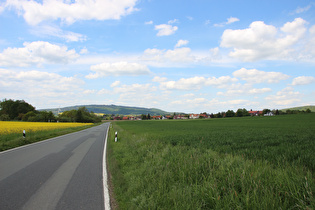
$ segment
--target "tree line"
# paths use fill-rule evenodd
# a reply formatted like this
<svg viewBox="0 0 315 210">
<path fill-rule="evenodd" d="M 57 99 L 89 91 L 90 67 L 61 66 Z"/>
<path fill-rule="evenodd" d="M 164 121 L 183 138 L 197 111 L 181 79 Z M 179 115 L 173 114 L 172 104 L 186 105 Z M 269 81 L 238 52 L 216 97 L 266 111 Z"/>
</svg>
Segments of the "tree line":
<svg viewBox="0 0 315 210">
<path fill-rule="evenodd" d="M 101 122 L 101 118 L 97 116 L 92 112 L 89 112 L 85 107 L 81 107 L 75 110 L 66 111 L 56 116 L 50 111 L 39 111 L 35 109 L 35 107 L 28 103 L 23 100 L 19 100 L 5 99 L 0 102 L 0 121 L 11 121 L 13 120 L 18 121 L 41 122 L 73 122 L 94 123 Z"/>
<path fill-rule="evenodd" d="M 242 117 L 251 116 L 251 115 L 248 110 L 247 111 L 244 107 L 243 109 L 239 108 L 235 113 L 233 110 L 229 110 L 225 112 L 219 112 L 216 114 L 210 114 L 210 117 L 213 118 L 233 117 Z M 306 109 L 306 111 L 294 110 L 289 110 L 283 111 L 276 109 L 271 110 L 269 109 L 263 109 L 261 114 L 262 116 L 271 112 L 272 113 L 275 115 L 295 114 L 307 113 L 311 113 L 311 111 L 310 109 Z"/>
</svg>

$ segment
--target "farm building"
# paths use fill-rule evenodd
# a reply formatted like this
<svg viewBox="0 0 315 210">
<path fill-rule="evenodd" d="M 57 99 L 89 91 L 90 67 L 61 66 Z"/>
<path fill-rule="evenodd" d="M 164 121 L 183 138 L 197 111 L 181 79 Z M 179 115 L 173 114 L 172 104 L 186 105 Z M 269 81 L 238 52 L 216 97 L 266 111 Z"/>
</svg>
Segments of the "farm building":
<svg viewBox="0 0 315 210">
<path fill-rule="evenodd" d="M 274 116 L 274 113 L 273 112 L 269 112 L 265 114 L 263 115 L 265 116 Z"/>
<path fill-rule="evenodd" d="M 248 112 L 251 116 L 259 116 L 263 114 L 263 111 L 252 111 L 252 110 Z"/>
</svg>

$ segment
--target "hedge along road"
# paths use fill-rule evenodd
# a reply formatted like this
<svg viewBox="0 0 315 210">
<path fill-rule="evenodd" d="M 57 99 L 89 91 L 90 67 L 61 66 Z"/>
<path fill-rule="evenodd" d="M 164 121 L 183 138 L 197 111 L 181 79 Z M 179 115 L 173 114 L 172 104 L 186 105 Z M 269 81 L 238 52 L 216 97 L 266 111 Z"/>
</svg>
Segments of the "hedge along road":
<svg viewBox="0 0 315 210">
<path fill-rule="evenodd" d="M 77 132 L 54 138 L 33 144 L 0 153 L 0 209 L 30 209 L 34 210 L 51 209 L 110 209 L 107 185 L 106 162 L 104 158 L 106 157 L 106 143 L 109 126 L 109 122 L 101 125 Z"/>
</svg>

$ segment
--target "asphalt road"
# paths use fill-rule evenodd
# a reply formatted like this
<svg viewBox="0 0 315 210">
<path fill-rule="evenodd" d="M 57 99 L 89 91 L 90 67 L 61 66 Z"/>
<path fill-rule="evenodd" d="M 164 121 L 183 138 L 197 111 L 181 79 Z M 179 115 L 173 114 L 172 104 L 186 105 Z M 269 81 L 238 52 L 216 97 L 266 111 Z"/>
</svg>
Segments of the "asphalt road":
<svg viewBox="0 0 315 210">
<path fill-rule="evenodd" d="M 54 138 L 44 141 L 0 153 L 0 210 L 21 209 L 32 210 L 65 209 L 69 210 L 74 209 L 91 209 L 95 210 L 100 209 L 104 210 L 106 203 L 104 205 L 104 188 L 106 188 L 103 182 L 103 158 L 104 144 L 109 123 L 90 128 L 82 131 Z"/>
</svg>

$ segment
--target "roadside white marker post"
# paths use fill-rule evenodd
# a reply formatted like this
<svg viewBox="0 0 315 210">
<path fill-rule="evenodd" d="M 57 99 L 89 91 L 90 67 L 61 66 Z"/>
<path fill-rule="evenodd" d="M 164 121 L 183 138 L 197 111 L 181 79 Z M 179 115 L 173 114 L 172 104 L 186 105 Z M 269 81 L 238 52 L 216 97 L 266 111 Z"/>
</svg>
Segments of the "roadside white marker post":
<svg viewBox="0 0 315 210">
<path fill-rule="evenodd" d="M 115 141 L 116 143 L 118 139 L 117 134 L 117 130 L 115 133 Z"/>
<path fill-rule="evenodd" d="M 27 131 L 23 130 L 23 138 L 27 137 L 26 136 L 26 132 Z"/>
</svg>

